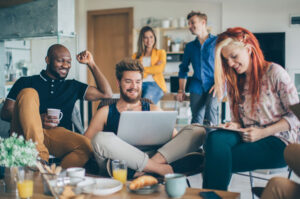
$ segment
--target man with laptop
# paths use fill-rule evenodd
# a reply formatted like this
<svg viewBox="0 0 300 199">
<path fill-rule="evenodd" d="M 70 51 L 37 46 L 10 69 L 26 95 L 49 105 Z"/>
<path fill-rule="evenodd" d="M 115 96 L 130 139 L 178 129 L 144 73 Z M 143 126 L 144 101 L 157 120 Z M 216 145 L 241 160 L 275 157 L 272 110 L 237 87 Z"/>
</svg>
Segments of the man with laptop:
<svg viewBox="0 0 300 199">
<path fill-rule="evenodd" d="M 168 173 L 178 172 L 176 164 L 187 154 L 198 150 L 204 141 L 205 137 L 205 128 L 194 125 L 185 126 L 178 134 L 174 127 L 176 118 L 176 114 L 171 112 L 163 113 L 160 108 L 141 99 L 143 71 L 141 63 L 138 60 L 126 59 L 116 65 L 116 71 L 117 83 L 120 89 L 120 98 L 116 103 L 100 108 L 93 117 L 85 135 L 91 139 L 95 156 L 100 168 L 106 170 L 107 164 L 114 159 L 125 160 L 129 168 L 137 171 L 135 177 L 143 172 L 154 173 L 162 176 Z M 146 134 L 148 129 L 155 129 L 156 124 L 162 125 L 161 121 L 165 121 L 165 126 L 152 131 L 152 137 Z M 195 164 L 188 164 L 191 166 L 199 166 L 204 158 L 199 155 L 194 157 Z M 132 136 L 131 132 L 121 131 L 132 126 L 141 131 Z M 163 133 L 160 140 L 152 139 Z M 155 143 L 160 145 L 158 149 L 154 147 Z M 151 115 L 152 110 L 157 115 Z M 133 111 L 132 115 L 127 111 Z M 141 115 L 136 113 L 141 111 Z M 120 138 L 119 133 L 123 134 Z M 132 127 L 130 131 L 135 130 Z M 139 119 L 144 117 L 144 120 Z"/>
</svg>

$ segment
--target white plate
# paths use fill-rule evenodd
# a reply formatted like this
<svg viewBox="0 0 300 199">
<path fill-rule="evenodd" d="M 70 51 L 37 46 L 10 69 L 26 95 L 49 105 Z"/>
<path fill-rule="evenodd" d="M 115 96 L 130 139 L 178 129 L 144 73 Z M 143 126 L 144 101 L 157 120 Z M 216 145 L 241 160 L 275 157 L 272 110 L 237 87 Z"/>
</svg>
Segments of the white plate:
<svg viewBox="0 0 300 199">
<path fill-rule="evenodd" d="M 95 178 L 95 183 L 88 186 L 86 186 L 82 188 L 83 192 L 101 196 L 104 195 L 108 195 L 116 192 L 122 189 L 123 185 L 121 182 L 113 179 L 101 178 L 97 178 L 96 180 Z"/>
<path fill-rule="evenodd" d="M 56 192 L 54 194 L 53 192 L 50 194 L 58 195 L 56 194 L 60 195 L 63 191 L 65 186 L 67 185 L 76 186 L 80 183 L 85 181 L 85 179 L 84 178 L 72 177 L 73 178 L 65 177 L 56 177 L 58 178 L 49 180 L 49 186 L 53 187 L 52 188 L 52 191 Z M 46 192 L 50 192 L 51 189 L 48 186 L 44 180 L 44 191 Z M 53 177 L 55 178 L 55 176 L 51 176 Z"/>
<path fill-rule="evenodd" d="M 83 181 L 78 183 L 77 186 L 78 187 L 82 188 L 88 186 L 90 186 L 95 183 L 95 178 L 91 177 L 85 177 Z"/>
<path fill-rule="evenodd" d="M 56 186 L 63 187 L 67 185 L 76 186 L 80 183 L 85 181 L 85 179 L 84 178 L 74 177 L 59 177 L 56 179 L 49 180 L 50 187 L 51 186 Z"/>
</svg>

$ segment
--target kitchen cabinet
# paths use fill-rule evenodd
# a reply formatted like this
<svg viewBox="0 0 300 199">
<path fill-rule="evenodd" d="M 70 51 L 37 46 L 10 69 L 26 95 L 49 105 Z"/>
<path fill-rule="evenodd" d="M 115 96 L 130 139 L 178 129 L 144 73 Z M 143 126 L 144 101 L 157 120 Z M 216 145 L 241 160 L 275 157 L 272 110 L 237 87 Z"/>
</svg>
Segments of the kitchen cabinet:
<svg viewBox="0 0 300 199">
<path fill-rule="evenodd" d="M 34 37 L 55 36 L 59 34 L 69 35 L 75 32 L 75 0 L 36 0 L 31 2 L 19 5 L 6 8 L 0 8 L 0 27 L 6 27 L 1 29 L 0 34 L 0 40 L 8 39 L 25 38 Z"/>
<path fill-rule="evenodd" d="M 77 37 L 75 33 L 75 0 L 34 0 L 20 5 L 3 8 L 0 8 L 0 27 L 6 27 L 1 29 L 0 36 L 0 98 L 4 98 L 9 88 L 6 89 L 6 81 L 15 80 L 18 76 L 27 75 L 38 74 L 46 65 L 44 60 L 49 46 L 56 43 L 62 44 L 69 48 L 72 56 L 77 52 Z M 78 66 L 72 69 L 69 76 L 74 78 L 75 74 L 79 74 L 77 70 Z"/>
<path fill-rule="evenodd" d="M 183 53 L 185 52 L 181 51 L 177 51 L 179 52 L 167 52 L 167 62 L 181 62 L 183 58 Z"/>
</svg>

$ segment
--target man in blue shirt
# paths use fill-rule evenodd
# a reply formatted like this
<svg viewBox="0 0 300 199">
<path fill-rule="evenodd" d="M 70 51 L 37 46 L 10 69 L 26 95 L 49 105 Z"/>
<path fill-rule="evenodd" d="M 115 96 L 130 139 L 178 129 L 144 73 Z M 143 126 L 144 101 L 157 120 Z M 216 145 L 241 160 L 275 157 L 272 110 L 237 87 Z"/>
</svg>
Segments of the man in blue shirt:
<svg viewBox="0 0 300 199">
<path fill-rule="evenodd" d="M 49 153 L 61 159 L 61 165 L 63 168 L 84 166 L 92 154 L 92 147 L 90 141 L 82 135 L 72 132 L 71 123 L 72 113 L 76 100 L 81 99 L 92 101 L 111 97 L 112 91 L 108 82 L 94 61 L 92 54 L 88 51 L 84 51 L 77 55 L 78 62 L 87 65 L 94 77 L 97 87 L 87 85 L 75 80 L 65 80 L 71 67 L 71 56 L 69 50 L 61 44 L 54 44 L 48 50 L 47 55 L 45 60 L 47 64 L 46 70 L 42 70 L 40 74 L 27 77 L 21 77 L 13 86 L 7 97 L 1 112 L 1 119 L 11 122 L 11 131 L 24 136 L 26 140 L 31 139 L 35 142 L 39 155 L 43 160 L 48 161 L 49 157 Z M 50 108 L 59 109 L 63 114 L 61 120 L 56 116 L 49 115 L 46 110 Z"/>
<path fill-rule="evenodd" d="M 217 98 L 213 97 L 213 94 L 209 92 L 214 84 L 214 53 L 216 41 L 217 37 L 212 35 L 208 33 L 207 28 L 207 18 L 206 14 L 200 12 L 196 12 L 192 11 L 187 16 L 189 28 L 192 34 L 197 36 L 195 40 L 188 43 L 185 48 L 184 53 L 183 60 L 179 67 L 179 89 L 177 95 L 177 100 L 181 102 L 185 97 L 185 92 L 186 80 L 189 70 L 189 66 L 191 62 L 194 71 L 189 88 L 190 94 L 190 105 L 192 113 L 192 123 L 198 123 L 203 124 L 203 122 L 208 122 L 213 124 L 217 124 L 218 112 L 218 105 Z"/>
</svg>

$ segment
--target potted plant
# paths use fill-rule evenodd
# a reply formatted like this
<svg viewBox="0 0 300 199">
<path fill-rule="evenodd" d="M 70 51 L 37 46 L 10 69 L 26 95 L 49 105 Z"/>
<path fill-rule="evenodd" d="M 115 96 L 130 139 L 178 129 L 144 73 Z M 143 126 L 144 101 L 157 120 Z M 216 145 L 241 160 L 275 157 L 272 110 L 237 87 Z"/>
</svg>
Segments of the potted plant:
<svg viewBox="0 0 300 199">
<path fill-rule="evenodd" d="M 4 139 L 0 137 L 0 166 L 5 167 L 4 179 L 6 186 L 6 192 L 17 192 L 16 183 L 16 178 L 18 177 L 20 169 L 24 171 L 24 166 L 35 166 L 38 154 L 35 143 L 30 140 L 26 141 L 23 136 L 18 136 L 14 132 L 11 137 Z"/>
</svg>

